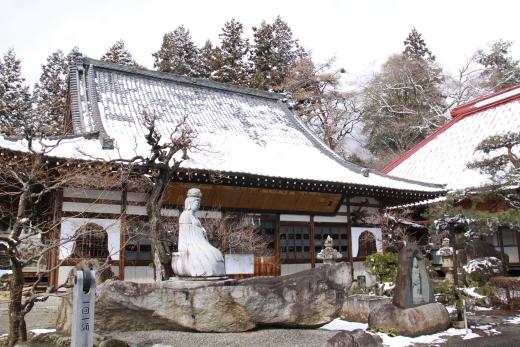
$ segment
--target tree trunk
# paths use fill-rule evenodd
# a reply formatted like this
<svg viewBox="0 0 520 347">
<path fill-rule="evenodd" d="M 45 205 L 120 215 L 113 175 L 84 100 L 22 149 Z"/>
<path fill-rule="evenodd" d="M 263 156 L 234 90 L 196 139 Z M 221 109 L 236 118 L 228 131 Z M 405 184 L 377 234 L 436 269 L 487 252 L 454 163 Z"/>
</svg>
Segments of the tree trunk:
<svg viewBox="0 0 520 347">
<path fill-rule="evenodd" d="M 12 277 L 10 282 L 9 319 L 9 331 L 8 344 L 10 347 L 14 346 L 19 340 L 26 341 L 22 339 L 27 336 L 25 329 L 24 319 L 22 315 L 22 299 L 24 280 L 21 263 L 18 260 L 11 257 L 10 261 L 12 273 Z"/>
<path fill-rule="evenodd" d="M 154 265 L 154 276 L 156 281 L 166 280 L 174 275 L 171 265 L 171 255 L 169 248 L 168 236 L 164 228 L 162 228 L 160 224 L 161 220 L 161 209 L 163 200 L 166 193 L 169 180 L 170 169 L 166 167 L 161 169 L 152 189 L 147 205 L 147 212 L 149 220 L 151 245 Z"/>
</svg>

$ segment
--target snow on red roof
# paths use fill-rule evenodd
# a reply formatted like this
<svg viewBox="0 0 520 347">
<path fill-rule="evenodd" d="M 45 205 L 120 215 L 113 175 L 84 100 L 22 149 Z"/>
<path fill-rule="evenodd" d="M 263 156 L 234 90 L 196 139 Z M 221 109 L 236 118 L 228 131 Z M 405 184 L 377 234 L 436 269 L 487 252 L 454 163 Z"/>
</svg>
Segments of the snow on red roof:
<svg viewBox="0 0 520 347">
<path fill-rule="evenodd" d="M 487 181 L 488 177 L 481 174 L 476 170 L 467 169 L 466 164 L 476 159 L 480 154 L 475 152 L 476 146 L 483 140 L 492 135 L 500 134 L 510 131 L 520 131 L 520 85 L 516 85 L 507 89 L 476 99 L 452 109 L 451 114 L 453 118 L 447 123 L 432 134 L 420 142 L 398 159 L 384 168 L 383 172 L 399 177 L 435 183 L 447 184 L 447 188 L 457 189 L 480 186 Z"/>
</svg>

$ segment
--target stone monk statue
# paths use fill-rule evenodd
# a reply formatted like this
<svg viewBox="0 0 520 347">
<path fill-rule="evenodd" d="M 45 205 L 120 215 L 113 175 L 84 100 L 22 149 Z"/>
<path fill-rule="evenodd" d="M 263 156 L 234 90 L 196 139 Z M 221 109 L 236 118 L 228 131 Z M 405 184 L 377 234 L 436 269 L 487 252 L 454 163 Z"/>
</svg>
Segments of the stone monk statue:
<svg viewBox="0 0 520 347">
<path fill-rule="evenodd" d="M 172 263 L 172 268 L 177 276 L 186 277 L 208 277 L 221 276 L 225 275 L 225 267 L 222 253 L 208 242 L 206 231 L 194 213 L 200 209 L 201 191 L 196 188 L 190 188 L 187 193 L 187 197 L 185 201 L 185 208 L 179 218 L 179 227 L 178 252 L 173 254 Z"/>
</svg>

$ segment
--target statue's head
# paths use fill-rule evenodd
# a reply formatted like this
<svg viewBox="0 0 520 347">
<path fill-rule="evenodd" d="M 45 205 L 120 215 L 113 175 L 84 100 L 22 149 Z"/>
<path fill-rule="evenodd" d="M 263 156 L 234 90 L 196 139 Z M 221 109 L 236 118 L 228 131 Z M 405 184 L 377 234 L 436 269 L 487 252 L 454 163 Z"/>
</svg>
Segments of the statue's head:
<svg viewBox="0 0 520 347">
<path fill-rule="evenodd" d="M 200 208 L 200 200 L 202 195 L 200 190 L 197 188 L 190 188 L 187 193 L 187 197 L 185 201 L 185 210 L 189 210 L 196 211 Z"/>
</svg>

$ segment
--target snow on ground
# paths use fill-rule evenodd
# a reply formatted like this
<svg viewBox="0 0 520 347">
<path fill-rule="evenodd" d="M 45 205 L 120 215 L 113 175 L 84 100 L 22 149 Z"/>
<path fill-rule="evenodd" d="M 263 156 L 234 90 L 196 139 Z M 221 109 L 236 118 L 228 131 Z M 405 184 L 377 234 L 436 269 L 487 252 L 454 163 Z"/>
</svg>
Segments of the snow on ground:
<svg viewBox="0 0 520 347">
<path fill-rule="evenodd" d="M 424 335 L 414 338 L 402 336 L 396 336 L 392 337 L 383 333 L 377 333 L 383 340 L 383 345 L 389 347 L 400 347 L 413 346 L 416 344 L 423 344 L 442 343 L 446 342 L 448 337 L 453 336 L 460 336 L 465 340 L 481 337 L 482 336 L 470 330 L 460 329 L 451 328 L 438 334 Z M 345 321 L 338 318 L 320 328 L 320 329 L 331 330 L 340 330 L 351 331 L 357 329 L 368 330 L 368 324 L 364 323 Z M 490 324 L 485 325 L 479 325 L 473 328 L 480 330 L 488 336 L 501 334 Z M 520 324 L 520 315 L 514 319 L 509 321 L 513 324 Z"/>
<path fill-rule="evenodd" d="M 520 324 L 520 316 L 516 316 L 516 317 L 510 319 L 504 320 L 505 323 L 512 324 Z"/>
<path fill-rule="evenodd" d="M 368 324 L 364 323 L 346 321 L 342 320 L 339 317 L 331 322 L 321 327 L 320 329 L 329 330 L 342 330 L 351 331 L 357 329 L 367 330 L 368 328 Z"/>
<path fill-rule="evenodd" d="M 475 287 L 472 287 L 468 288 L 457 288 L 463 291 L 469 296 L 477 299 L 481 299 L 486 297 L 486 296 L 479 294 L 474 290 L 478 289 Z"/>
<path fill-rule="evenodd" d="M 56 329 L 34 329 L 30 330 L 32 332 L 36 335 L 47 333 L 51 333 L 56 332 Z M 6 337 L 9 335 L 7 334 L 2 334 L 1 336 L 0 334 L 0 338 L 2 337 Z"/>
<path fill-rule="evenodd" d="M 52 333 L 56 332 L 56 329 L 33 329 L 30 331 L 37 335 L 47 333 Z"/>
<path fill-rule="evenodd" d="M 474 306 L 473 309 L 473 311 L 489 311 L 493 309 L 489 307 L 478 306 Z"/>
</svg>

